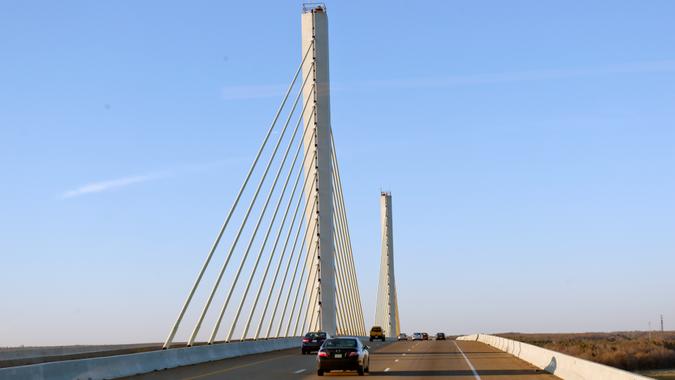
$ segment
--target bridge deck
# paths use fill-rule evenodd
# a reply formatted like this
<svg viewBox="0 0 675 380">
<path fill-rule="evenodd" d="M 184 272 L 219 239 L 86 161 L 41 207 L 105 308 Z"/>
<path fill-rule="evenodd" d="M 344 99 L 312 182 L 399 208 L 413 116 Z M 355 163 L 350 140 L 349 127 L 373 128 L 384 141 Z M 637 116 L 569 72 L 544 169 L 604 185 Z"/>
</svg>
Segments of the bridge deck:
<svg viewBox="0 0 675 380">
<path fill-rule="evenodd" d="M 519 359 L 479 342 L 449 340 L 445 341 L 399 342 L 388 344 L 372 344 L 370 377 L 411 379 L 422 378 L 465 380 L 505 380 L 516 379 L 539 380 L 558 378 L 538 369 Z M 128 378 L 133 380 L 148 379 L 176 379 L 187 380 L 244 379 L 248 380 L 267 379 L 321 379 L 316 374 L 315 355 L 301 355 L 297 349 L 293 349 L 184 367 Z M 354 373 L 338 373 L 327 373 L 323 378 L 357 375 Z"/>
</svg>

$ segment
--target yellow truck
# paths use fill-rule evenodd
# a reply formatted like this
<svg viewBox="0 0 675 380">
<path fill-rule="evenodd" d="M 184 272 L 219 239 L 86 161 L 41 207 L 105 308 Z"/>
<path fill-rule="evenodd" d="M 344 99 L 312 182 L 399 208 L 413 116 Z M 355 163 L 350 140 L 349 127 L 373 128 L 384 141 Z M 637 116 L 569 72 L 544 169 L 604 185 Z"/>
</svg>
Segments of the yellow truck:
<svg viewBox="0 0 675 380">
<path fill-rule="evenodd" d="M 385 341 L 385 337 L 384 330 L 379 326 L 373 326 L 370 331 L 370 337 L 369 337 L 371 342 L 376 339 L 378 339 L 384 342 Z"/>
</svg>

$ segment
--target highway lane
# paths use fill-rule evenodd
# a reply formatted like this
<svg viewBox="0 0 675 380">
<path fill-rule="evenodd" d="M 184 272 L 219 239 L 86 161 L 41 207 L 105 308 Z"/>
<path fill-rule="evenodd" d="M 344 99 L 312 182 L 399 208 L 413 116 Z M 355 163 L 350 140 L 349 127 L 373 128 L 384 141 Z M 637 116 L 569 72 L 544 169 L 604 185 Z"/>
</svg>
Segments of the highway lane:
<svg viewBox="0 0 675 380">
<path fill-rule="evenodd" d="M 539 380 L 557 379 L 558 378 L 539 370 L 523 361 L 479 342 L 446 340 L 448 341 L 434 341 L 382 343 L 368 343 L 371 347 L 371 372 L 367 377 L 389 379 L 395 378 L 406 379 L 422 379 L 426 378 L 462 380 L 507 380 L 516 379 Z M 296 380 L 323 379 L 316 375 L 316 355 L 301 355 L 298 348 L 231 359 L 191 366 L 182 367 L 128 378 L 130 380 L 153 380 L 157 379 L 194 380 L 240 379 L 250 380 L 265 379 L 292 379 Z M 327 373 L 323 378 L 350 376 L 356 376 L 356 372 Z"/>
</svg>

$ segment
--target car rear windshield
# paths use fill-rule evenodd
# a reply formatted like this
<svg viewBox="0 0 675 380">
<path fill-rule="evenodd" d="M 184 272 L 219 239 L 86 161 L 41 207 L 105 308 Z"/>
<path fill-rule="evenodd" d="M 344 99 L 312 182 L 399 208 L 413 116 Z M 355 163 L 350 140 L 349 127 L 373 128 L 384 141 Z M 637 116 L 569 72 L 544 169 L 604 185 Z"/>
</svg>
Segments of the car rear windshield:
<svg viewBox="0 0 675 380">
<path fill-rule="evenodd" d="M 380 327 L 373 327 L 371 330 L 371 331 L 378 332 L 382 330 L 382 328 Z"/>
<path fill-rule="evenodd" d="M 313 338 L 318 338 L 325 339 L 326 337 L 326 333 L 320 333 L 312 332 L 306 334 L 305 337 L 315 339 Z"/>
<path fill-rule="evenodd" d="M 324 348 L 355 348 L 357 347 L 357 343 L 355 339 L 328 339 L 324 344 Z"/>
</svg>

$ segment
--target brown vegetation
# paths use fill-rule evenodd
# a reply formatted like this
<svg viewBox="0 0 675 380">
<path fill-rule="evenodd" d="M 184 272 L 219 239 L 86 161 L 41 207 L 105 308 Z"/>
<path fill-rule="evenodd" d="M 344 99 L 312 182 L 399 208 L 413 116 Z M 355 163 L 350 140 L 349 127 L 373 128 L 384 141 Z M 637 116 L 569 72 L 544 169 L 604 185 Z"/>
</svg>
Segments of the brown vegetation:
<svg viewBox="0 0 675 380">
<path fill-rule="evenodd" d="M 667 332 L 624 332 L 602 333 L 554 334 L 527 334 L 513 333 L 497 334 L 503 337 L 539 346 L 548 349 L 629 371 L 638 371 L 642 370 L 675 368 L 675 331 Z"/>
</svg>

